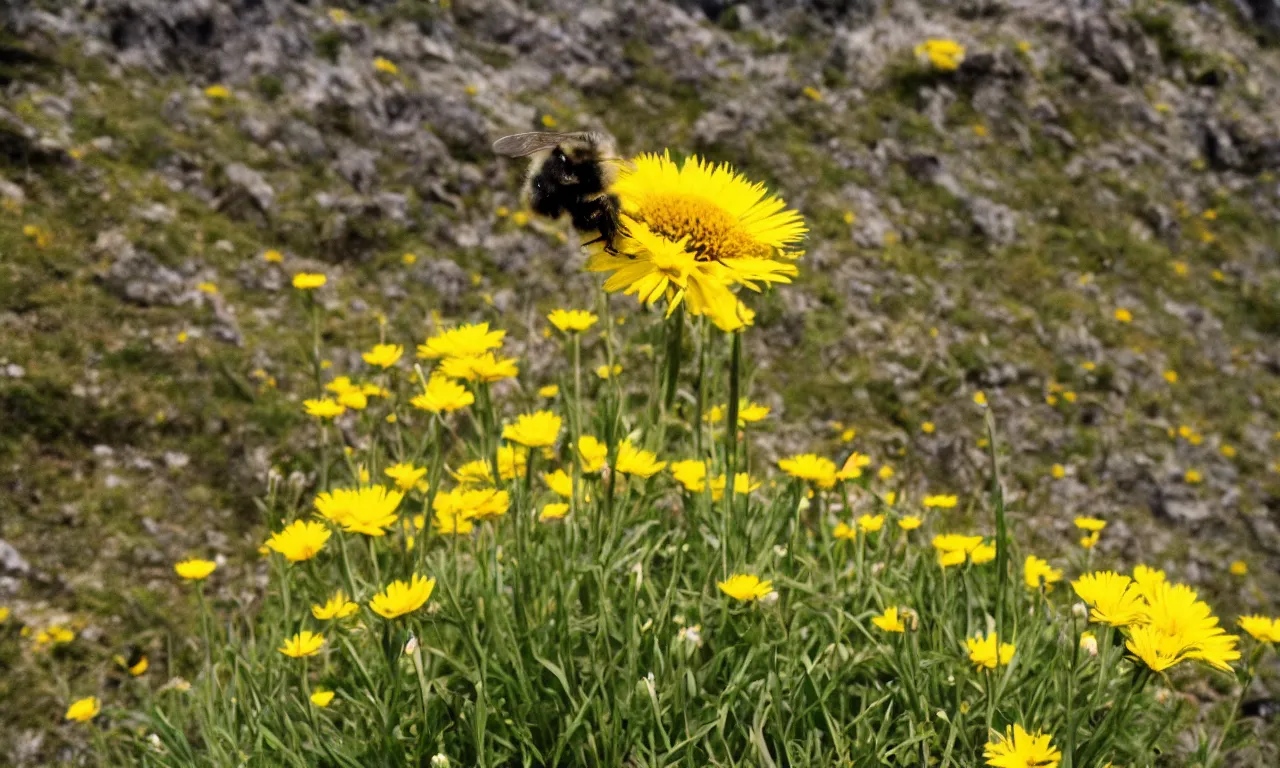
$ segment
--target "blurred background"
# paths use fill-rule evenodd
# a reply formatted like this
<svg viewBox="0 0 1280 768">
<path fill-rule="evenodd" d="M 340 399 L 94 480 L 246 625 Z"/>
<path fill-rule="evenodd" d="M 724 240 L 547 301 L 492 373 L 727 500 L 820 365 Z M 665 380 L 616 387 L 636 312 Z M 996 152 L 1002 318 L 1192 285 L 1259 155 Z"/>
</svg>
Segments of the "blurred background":
<svg viewBox="0 0 1280 768">
<path fill-rule="evenodd" d="M 11 612 L 0 628 L 0 764 L 43 765 L 70 759 L 77 735 L 57 726 L 67 682 L 135 646 L 163 670 L 167 636 L 194 615 L 171 579 L 171 562 L 192 552 L 216 556 L 226 569 L 217 599 L 251 603 L 266 574 L 256 552 L 264 527 L 254 503 L 272 469 L 305 479 L 309 430 L 299 402 L 312 393 L 289 277 L 299 271 L 325 272 L 323 336 L 335 370 L 347 371 L 380 335 L 411 345 L 442 321 L 491 320 L 509 329 L 529 386 L 545 382 L 558 349 L 542 335 L 546 310 L 586 303 L 597 285 L 568 225 L 530 218 L 519 196 L 523 163 L 493 156 L 492 140 L 522 130 L 607 130 L 626 154 L 664 150 L 729 162 L 804 213 L 812 230 L 796 285 L 756 301 L 758 330 L 747 336 L 752 398 L 775 409 L 756 450 L 761 469 L 790 451 L 863 452 L 891 465 L 900 492 L 978 492 L 988 451 L 973 399 L 981 391 L 996 414 L 1009 494 L 1028 544 L 1078 549 L 1072 518 L 1083 513 L 1112 521 L 1091 555 L 1094 563 L 1147 562 L 1199 587 L 1224 614 L 1275 611 L 1280 531 L 1280 5 L 1274 0 L 1051 0 L 663 2 L 659 0 L 321 3 L 289 0 L 16 0 L 0 12 L 0 604 Z M 23 633 L 59 624 L 78 636 L 54 665 Z M 641 369 L 650 358 L 638 348 L 623 363 Z M 1271 668 L 1257 690 L 1280 685 Z"/>
</svg>

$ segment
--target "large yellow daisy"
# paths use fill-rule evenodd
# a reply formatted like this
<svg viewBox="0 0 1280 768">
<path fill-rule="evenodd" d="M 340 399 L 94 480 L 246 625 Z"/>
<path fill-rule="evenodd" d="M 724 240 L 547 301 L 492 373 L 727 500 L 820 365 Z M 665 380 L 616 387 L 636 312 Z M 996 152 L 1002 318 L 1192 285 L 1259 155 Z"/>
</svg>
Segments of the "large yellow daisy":
<svg viewBox="0 0 1280 768">
<path fill-rule="evenodd" d="M 615 242 L 614 253 L 601 249 L 588 261 L 588 270 L 613 272 L 604 289 L 634 295 L 644 304 L 666 297 L 670 310 L 684 302 L 693 314 L 712 316 L 722 327 L 749 324 L 750 320 L 729 289 L 736 284 L 759 291 L 762 283 L 787 283 L 799 272 L 793 261 L 802 254 L 795 250 L 807 232 L 803 218 L 761 184 L 750 182 L 726 164 L 716 165 L 693 156 L 678 165 L 667 153 L 640 155 L 610 190 L 619 197 L 624 213 L 622 220 L 626 233 Z"/>
</svg>

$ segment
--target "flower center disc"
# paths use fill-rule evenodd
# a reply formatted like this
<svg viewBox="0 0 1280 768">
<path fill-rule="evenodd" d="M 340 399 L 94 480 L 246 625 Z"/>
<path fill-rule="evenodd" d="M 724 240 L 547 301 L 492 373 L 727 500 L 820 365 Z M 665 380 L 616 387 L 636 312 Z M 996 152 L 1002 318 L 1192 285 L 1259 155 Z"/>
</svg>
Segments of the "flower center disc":
<svg viewBox="0 0 1280 768">
<path fill-rule="evenodd" d="M 697 195 L 667 193 L 648 197 L 639 211 L 640 217 L 655 232 L 673 241 L 688 237 L 686 248 L 701 261 L 718 261 L 728 258 L 769 258 L 770 247 L 759 242 L 743 229 L 738 219 L 713 201 Z"/>
</svg>

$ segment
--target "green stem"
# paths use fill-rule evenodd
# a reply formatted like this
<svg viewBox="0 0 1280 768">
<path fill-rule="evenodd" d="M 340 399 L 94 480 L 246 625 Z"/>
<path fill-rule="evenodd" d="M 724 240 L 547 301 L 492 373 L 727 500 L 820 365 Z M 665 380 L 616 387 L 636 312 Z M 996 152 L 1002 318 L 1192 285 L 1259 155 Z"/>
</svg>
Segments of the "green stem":
<svg viewBox="0 0 1280 768">
<path fill-rule="evenodd" d="M 992 498 L 995 509 L 996 535 L 996 551 L 997 587 L 995 613 L 996 630 L 998 641 L 1003 641 L 1008 637 L 1004 621 L 1007 598 L 1009 544 L 1003 494 L 998 464 L 995 433 L 995 420 L 989 406 L 985 412 L 992 476 Z"/>
<path fill-rule="evenodd" d="M 732 333 L 729 387 L 729 398 L 727 410 L 725 461 L 726 471 L 726 485 L 722 518 L 722 540 L 721 545 L 726 563 L 728 558 L 729 538 L 735 490 L 738 424 L 741 368 L 741 333 Z"/>
</svg>

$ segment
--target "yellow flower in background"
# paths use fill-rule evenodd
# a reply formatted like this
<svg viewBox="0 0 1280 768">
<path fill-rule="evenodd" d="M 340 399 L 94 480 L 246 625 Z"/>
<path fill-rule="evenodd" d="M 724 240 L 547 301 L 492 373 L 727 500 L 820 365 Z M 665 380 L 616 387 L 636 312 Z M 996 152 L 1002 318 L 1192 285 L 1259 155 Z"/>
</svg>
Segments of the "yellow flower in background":
<svg viewBox="0 0 1280 768">
<path fill-rule="evenodd" d="M 68 708 L 64 716 L 65 719 L 83 723 L 91 720 L 97 716 L 101 709 L 100 701 L 95 697 L 91 696 L 74 701 Z"/>
<path fill-rule="evenodd" d="M 1146 603 L 1140 590 L 1130 577 L 1108 571 L 1100 571 L 1084 575 L 1072 583 L 1073 590 L 1090 608 L 1090 620 L 1119 627 L 1145 622 L 1148 616 Z"/>
<path fill-rule="evenodd" d="M 437 493 L 433 503 L 433 509 L 437 514 L 437 518 L 452 515 L 456 522 L 456 518 L 481 521 L 504 516 L 509 509 L 510 497 L 508 493 L 494 488 L 463 488 L 459 487 L 447 493 Z M 457 531 L 461 533 L 468 531 Z"/>
<path fill-rule="evenodd" d="M 608 450 L 606 445 L 593 436 L 589 435 L 582 435 L 578 441 L 578 450 L 582 472 L 589 474 L 602 470 L 607 465 Z"/>
<path fill-rule="evenodd" d="M 278 650 L 283 654 L 292 658 L 304 658 L 317 655 L 326 642 L 322 635 L 304 630 L 287 639 Z"/>
<path fill-rule="evenodd" d="M 476 357 L 458 358 L 445 358 L 439 369 L 442 374 L 451 378 L 475 382 L 492 383 L 515 377 L 518 373 L 517 360 L 513 358 L 498 359 L 490 352 Z"/>
<path fill-rule="evenodd" d="M 227 86 L 220 84 L 215 84 L 204 88 L 204 94 L 209 98 L 215 100 L 226 100 L 231 98 L 232 93 Z"/>
<path fill-rule="evenodd" d="M 394 619 L 416 611 L 424 605 L 431 595 L 436 583 L 435 579 L 423 579 L 419 574 L 414 574 L 409 582 L 398 580 L 393 582 L 370 600 L 369 607 L 376 613 L 386 619 Z"/>
<path fill-rule="evenodd" d="M 334 691 L 320 690 L 315 690 L 310 697 L 310 701 L 316 706 L 322 708 L 328 707 L 335 695 Z"/>
<path fill-rule="evenodd" d="M 212 282 L 205 281 L 198 284 L 197 289 L 198 291 L 207 295 L 217 295 L 219 291 L 216 284 Z"/>
<path fill-rule="evenodd" d="M 734 599 L 741 601 L 753 601 L 764 597 L 773 591 L 771 581 L 761 581 L 757 576 L 746 574 L 733 574 L 728 580 L 716 583 L 722 593 Z"/>
<path fill-rule="evenodd" d="M 368 405 L 368 395 L 360 389 L 351 389 L 339 395 L 337 401 L 339 406 L 357 411 L 364 410 Z"/>
<path fill-rule="evenodd" d="M 413 407 L 432 413 L 449 413 L 472 405 L 475 399 L 473 394 L 462 385 L 444 376 L 438 375 L 432 375 L 422 393 L 412 398 L 410 402 Z"/>
<path fill-rule="evenodd" d="M 984 748 L 984 755 L 990 768 L 1058 768 L 1063 754 L 1051 744 L 1051 735 L 1039 733 L 1032 734 L 1023 729 L 1021 725 L 1014 725 L 1001 736 L 987 742 Z"/>
<path fill-rule="evenodd" d="M 1051 474 L 1053 478 L 1059 480 L 1065 478 L 1067 473 L 1064 465 L 1056 463 L 1051 466 Z"/>
<path fill-rule="evenodd" d="M 145 656 L 139 656 L 137 661 L 132 664 L 130 664 L 128 659 L 122 655 L 117 655 L 113 659 L 118 665 L 126 669 L 131 676 L 137 677 L 143 675 L 149 667 L 149 659 Z"/>
<path fill-rule="evenodd" d="M 311 613 L 317 620 L 337 620 L 349 617 L 358 611 L 358 604 L 349 600 L 343 591 L 339 590 L 322 605 L 314 603 L 311 607 Z"/>
<path fill-rule="evenodd" d="M 1073 524 L 1079 529 L 1090 532 L 1099 532 L 1106 528 L 1108 522 L 1101 519 L 1089 517 L 1076 517 Z"/>
<path fill-rule="evenodd" d="M 1237 560 L 1230 563 L 1229 570 L 1232 575 L 1239 576 L 1243 576 L 1248 574 L 1249 570 L 1248 564 L 1242 560 Z"/>
<path fill-rule="evenodd" d="M 706 479 L 708 472 L 706 464 L 700 460 L 689 459 L 670 463 L 669 469 L 675 480 L 683 486 L 685 490 L 691 493 L 700 493 L 706 490 Z"/>
<path fill-rule="evenodd" d="M 75 633 L 69 629 L 56 624 L 53 624 L 37 633 L 35 638 L 35 642 L 38 648 L 49 645 L 64 645 L 72 642 L 75 638 Z"/>
<path fill-rule="evenodd" d="M 897 607 L 889 607 L 880 615 L 871 618 L 872 623 L 883 631 L 897 633 L 901 633 L 905 632 L 905 625 L 901 618 Z"/>
<path fill-rule="evenodd" d="M 962 550 L 939 550 L 937 557 L 939 565 L 944 568 L 962 564 L 967 560 L 967 553 Z"/>
<path fill-rule="evenodd" d="M 845 461 L 840 469 L 835 475 L 836 480 L 846 480 L 859 478 L 862 474 L 862 470 L 872 462 L 870 457 L 853 451 Z"/>
<path fill-rule="evenodd" d="M 587 330 L 597 323 L 599 318 L 596 314 L 582 310 L 576 310 L 556 309 L 547 316 L 549 322 L 562 332 L 582 332 Z"/>
<path fill-rule="evenodd" d="M 371 350 L 362 354 L 362 359 L 368 364 L 386 369 L 396 364 L 403 357 L 404 349 L 403 345 L 377 344 Z"/>
<path fill-rule="evenodd" d="M 629 440 L 624 440 L 618 447 L 617 458 L 615 467 L 618 472 L 645 478 L 649 478 L 666 467 L 666 462 L 658 461 L 655 453 L 634 447 Z"/>
<path fill-rule="evenodd" d="M 309 560 L 321 551 L 331 534 L 329 528 L 320 522 L 298 520 L 285 527 L 282 531 L 273 534 L 266 543 L 266 547 L 283 555 L 289 562 L 299 562 Z"/>
<path fill-rule="evenodd" d="M 939 534 L 932 539 L 932 545 L 938 552 L 953 552 L 958 551 L 966 555 L 982 545 L 983 541 L 982 536 L 969 536 L 958 534 Z"/>
<path fill-rule="evenodd" d="M 1280 643 L 1280 618 L 1270 618 L 1259 615 L 1241 616 L 1238 621 L 1240 627 L 1255 639 L 1261 642 Z"/>
<path fill-rule="evenodd" d="M 263 253 L 262 259 L 269 263 L 282 263 L 284 259 L 283 255 L 280 251 L 273 249 L 269 249 Z"/>
<path fill-rule="evenodd" d="M 313 502 L 318 513 L 323 517 L 340 526 L 344 526 L 350 515 L 350 510 L 358 497 L 359 489 L 336 489 L 331 491 L 319 493 Z"/>
<path fill-rule="evenodd" d="M 393 75 L 398 74 L 398 68 L 395 63 L 383 57 L 374 57 L 373 66 L 377 72 Z"/>
<path fill-rule="evenodd" d="M 854 540 L 857 536 L 857 529 L 844 522 L 839 522 L 833 530 L 833 537 L 840 540 Z"/>
<path fill-rule="evenodd" d="M 1011 661 L 1016 649 L 1015 645 L 1010 643 L 998 643 L 997 637 L 995 633 L 984 636 L 980 634 L 966 640 L 970 660 L 980 669 L 994 669 L 1002 665 L 1006 665 Z"/>
<path fill-rule="evenodd" d="M 503 429 L 502 438 L 532 448 L 550 447 L 555 444 L 562 426 L 562 418 L 549 411 L 543 410 L 532 413 L 519 415 L 515 424 L 508 424 Z"/>
<path fill-rule="evenodd" d="M 1132 322 L 1133 318 L 1131 311 L 1125 308 L 1118 308 L 1113 312 L 1114 319 L 1119 322 L 1127 324 Z"/>
<path fill-rule="evenodd" d="M 346 407 L 338 402 L 330 398 L 325 398 L 321 399 L 308 399 L 303 402 L 305 412 L 312 417 L 323 419 L 331 419 L 340 415 L 346 411 Z"/>
<path fill-rule="evenodd" d="M 537 393 L 539 397 L 546 398 L 554 398 L 558 396 L 560 392 L 559 386 L 555 384 L 550 384 L 540 388 Z"/>
<path fill-rule="evenodd" d="M 327 283 L 327 279 L 326 275 L 318 273 L 306 273 L 305 272 L 295 274 L 292 279 L 292 284 L 295 289 L 302 290 L 313 290 L 322 287 Z"/>
<path fill-rule="evenodd" d="M 424 467 L 417 467 L 411 463 L 401 462 L 386 468 L 383 473 L 395 482 L 398 489 L 405 492 L 415 489 L 426 490 L 422 481 L 428 470 Z"/>
<path fill-rule="evenodd" d="M 922 502 L 923 506 L 927 508 L 937 508 L 950 509 L 956 507 L 958 503 L 958 497 L 954 495 L 929 495 L 924 498 Z"/>
<path fill-rule="evenodd" d="M 877 472 L 877 476 L 880 480 L 885 481 L 890 479 L 894 476 L 895 472 L 891 466 L 887 464 L 881 466 Z"/>
<path fill-rule="evenodd" d="M 424 359 L 437 359 L 477 357 L 487 352 L 501 348 L 506 330 L 489 330 L 489 323 L 483 322 L 476 324 L 464 324 L 441 332 L 431 337 L 417 347 L 417 357 Z"/>
<path fill-rule="evenodd" d="M 205 579 L 216 569 L 217 565 L 215 562 L 201 559 L 188 559 L 177 563 L 174 567 L 175 572 L 184 580 L 193 581 L 199 581 Z"/>
<path fill-rule="evenodd" d="M 0 606 L 0 624 L 4 624 L 10 616 L 11 612 L 9 608 L 4 606 Z"/>
<path fill-rule="evenodd" d="M 1080 546 L 1085 549 L 1091 549 L 1095 547 L 1100 538 L 1100 532 L 1095 532 L 1083 537 L 1079 541 Z"/>
<path fill-rule="evenodd" d="M 881 514 L 877 515 L 863 514 L 857 519 L 859 530 L 865 533 L 879 532 L 882 529 L 885 521 L 885 515 Z"/>
<path fill-rule="evenodd" d="M 348 533 L 358 533 L 374 537 L 381 537 L 397 520 L 396 510 L 405 495 L 398 491 L 390 491 L 382 486 L 367 486 L 357 489 L 347 497 L 347 504 L 341 521 L 336 520 Z"/>
<path fill-rule="evenodd" d="M 565 503 L 549 503 L 543 506 L 539 514 L 539 520 L 543 521 L 563 519 L 569 511 L 569 505 Z"/>
<path fill-rule="evenodd" d="M 551 473 L 544 473 L 543 476 L 544 481 L 551 490 L 558 495 L 565 498 L 570 498 L 573 494 L 573 487 L 571 478 L 562 470 L 559 469 Z"/>
<path fill-rule="evenodd" d="M 921 526 L 923 522 L 921 518 L 915 516 L 907 515 L 898 520 L 898 525 L 902 530 L 907 531 L 915 530 Z"/>
<path fill-rule="evenodd" d="M 1061 570 L 1053 569 L 1047 561 L 1032 555 L 1028 555 L 1024 563 L 1024 583 L 1028 589 L 1037 590 L 1043 585 L 1046 591 L 1052 589 L 1052 584 L 1061 580 L 1063 575 Z"/>
<path fill-rule="evenodd" d="M 970 562 L 976 565 L 985 564 L 994 560 L 997 555 L 997 547 L 993 544 L 983 543 L 972 550 L 969 554 Z"/>
<path fill-rule="evenodd" d="M 602 364 L 594 369 L 595 375 L 601 379 L 606 380 L 621 373 L 623 369 L 621 365 L 616 364 L 611 367 L 606 364 Z"/>
<path fill-rule="evenodd" d="M 984 391 L 979 390 L 974 393 L 972 398 L 974 403 L 981 407 L 986 407 L 989 403 Z"/>
<path fill-rule="evenodd" d="M 1188 469 L 1184 475 L 1184 481 L 1189 484 L 1199 484 L 1203 479 L 1202 473 L 1194 469 Z"/>
<path fill-rule="evenodd" d="M 953 40 L 947 39 L 928 39 L 915 47 L 913 51 L 917 59 L 937 70 L 947 72 L 956 70 L 964 60 L 966 52 L 965 46 Z"/>
<path fill-rule="evenodd" d="M 777 461 L 779 468 L 792 477 L 813 483 L 821 488 L 832 488 L 837 480 L 835 463 L 830 460 L 813 454 L 801 454 Z"/>
<path fill-rule="evenodd" d="M 934 423 L 930 421 L 926 421 L 921 424 L 921 431 L 926 434 L 932 434 L 936 431 L 936 427 Z"/>
<path fill-rule="evenodd" d="M 1168 384 L 1176 384 L 1179 378 L 1177 372 L 1171 369 L 1169 370 L 1165 370 L 1162 375 Z"/>
<path fill-rule="evenodd" d="M 433 529 L 440 535 L 469 535 L 474 529 L 474 516 L 471 512 L 460 509 L 455 503 L 449 502 L 444 504 L 440 503 L 442 499 L 448 500 L 447 494 L 438 494 L 436 498 L 436 503 L 433 513 Z"/>
</svg>

